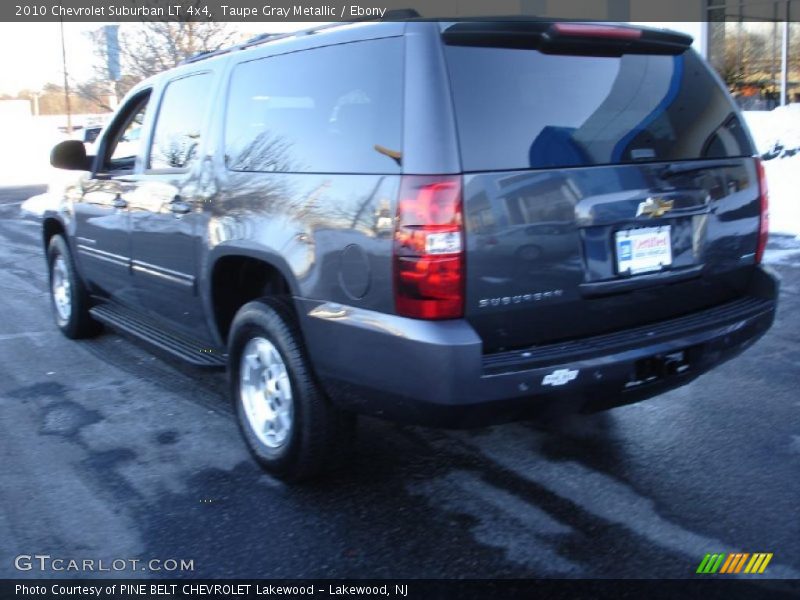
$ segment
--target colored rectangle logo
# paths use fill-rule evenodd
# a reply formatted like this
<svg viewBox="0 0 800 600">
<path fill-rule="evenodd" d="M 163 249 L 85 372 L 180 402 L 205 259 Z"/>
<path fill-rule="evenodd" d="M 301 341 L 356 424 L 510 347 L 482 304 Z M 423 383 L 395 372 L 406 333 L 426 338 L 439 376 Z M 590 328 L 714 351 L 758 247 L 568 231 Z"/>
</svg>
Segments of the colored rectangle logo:
<svg viewBox="0 0 800 600">
<path fill-rule="evenodd" d="M 708 553 L 702 559 L 696 571 L 697 574 L 763 574 L 772 558 L 774 553 Z"/>
</svg>

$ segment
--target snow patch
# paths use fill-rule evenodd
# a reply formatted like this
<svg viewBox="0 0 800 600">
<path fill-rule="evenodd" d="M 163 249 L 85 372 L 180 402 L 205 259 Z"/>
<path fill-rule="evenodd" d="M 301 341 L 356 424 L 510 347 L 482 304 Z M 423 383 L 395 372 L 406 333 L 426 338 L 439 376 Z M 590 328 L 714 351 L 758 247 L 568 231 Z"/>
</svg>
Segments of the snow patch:
<svg viewBox="0 0 800 600">
<path fill-rule="evenodd" d="M 769 225 L 770 233 L 779 233 L 800 236 L 800 154 L 791 157 L 783 158 L 778 158 L 764 162 L 769 192 Z"/>
<path fill-rule="evenodd" d="M 800 237 L 781 235 L 771 235 L 767 248 L 765 252 L 763 261 L 767 264 L 793 266 L 800 266 Z"/>
<path fill-rule="evenodd" d="M 800 104 L 796 103 L 769 111 L 747 111 L 743 113 L 759 153 L 763 157 L 769 191 L 770 233 L 800 236 Z"/>
<path fill-rule="evenodd" d="M 800 102 L 788 105 L 776 108 L 771 111 L 747 111 L 743 112 L 744 117 L 760 155 L 767 159 L 800 153 Z"/>
</svg>

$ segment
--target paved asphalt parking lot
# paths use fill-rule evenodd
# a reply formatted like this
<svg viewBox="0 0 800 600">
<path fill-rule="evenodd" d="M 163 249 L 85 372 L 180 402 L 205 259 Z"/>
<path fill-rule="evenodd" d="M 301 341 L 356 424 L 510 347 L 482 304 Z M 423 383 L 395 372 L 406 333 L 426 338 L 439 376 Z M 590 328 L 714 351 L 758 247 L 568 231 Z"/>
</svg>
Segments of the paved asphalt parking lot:
<svg viewBox="0 0 800 600">
<path fill-rule="evenodd" d="M 754 348 L 688 386 L 645 402 L 596 415 L 463 431 L 426 429 L 362 419 L 353 463 L 335 478 L 302 488 L 287 487 L 262 473 L 248 456 L 227 401 L 225 374 L 198 371 L 153 355 L 145 348 L 108 332 L 91 341 L 70 342 L 56 330 L 50 312 L 38 224 L 20 217 L 20 202 L 44 188 L 0 188 L 0 577 L 52 577 L 59 573 L 18 572 L 13 558 L 21 554 L 44 554 L 69 559 L 192 559 L 195 571 L 176 575 L 195 577 L 305 578 L 318 577 L 442 578 L 549 577 L 691 577 L 706 552 L 774 552 L 767 574 L 776 578 L 800 578 L 800 255 L 787 238 L 771 241 L 772 255 L 785 259 L 775 267 L 784 280 L 777 324 Z"/>
</svg>

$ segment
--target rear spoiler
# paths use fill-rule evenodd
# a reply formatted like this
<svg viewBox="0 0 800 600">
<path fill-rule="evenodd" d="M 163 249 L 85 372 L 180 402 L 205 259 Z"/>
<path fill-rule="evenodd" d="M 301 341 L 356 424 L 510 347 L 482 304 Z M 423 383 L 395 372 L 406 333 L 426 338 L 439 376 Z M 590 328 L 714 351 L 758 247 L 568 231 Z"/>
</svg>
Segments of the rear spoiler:
<svg viewBox="0 0 800 600">
<path fill-rule="evenodd" d="M 451 23 L 443 26 L 442 35 L 444 42 L 449 45 L 535 49 L 546 53 L 609 56 L 619 56 L 623 54 L 661 54 L 676 55 L 681 54 L 691 46 L 693 40 L 691 36 L 676 32 L 615 24 L 594 22 L 515 20 L 501 20 L 495 21 L 476 20 Z"/>
</svg>

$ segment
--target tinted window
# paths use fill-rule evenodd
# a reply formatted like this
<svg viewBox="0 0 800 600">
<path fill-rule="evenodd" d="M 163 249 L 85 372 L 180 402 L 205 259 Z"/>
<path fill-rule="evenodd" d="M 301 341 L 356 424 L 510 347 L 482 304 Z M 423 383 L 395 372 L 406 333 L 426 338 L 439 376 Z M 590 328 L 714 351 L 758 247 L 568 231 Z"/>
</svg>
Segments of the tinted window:
<svg viewBox="0 0 800 600">
<path fill-rule="evenodd" d="M 173 81 L 167 86 L 161 103 L 150 150 L 149 168 L 158 169 L 187 168 L 197 156 L 205 112 L 210 93 L 211 74 L 205 73 Z"/>
<path fill-rule="evenodd" d="M 464 169 L 470 171 L 558 167 L 752 155 L 753 151 L 730 100 L 693 50 L 679 56 L 625 55 L 618 57 L 575 56 L 544 54 L 536 50 L 447 46 L 446 51 L 452 85 Z"/>
<path fill-rule="evenodd" d="M 228 99 L 225 140 L 227 165 L 231 170 L 254 171 L 368 173 L 398 173 L 401 147 L 402 73 L 402 39 L 392 38 L 326 47 L 256 60 L 238 65 L 233 72 Z"/>
</svg>

